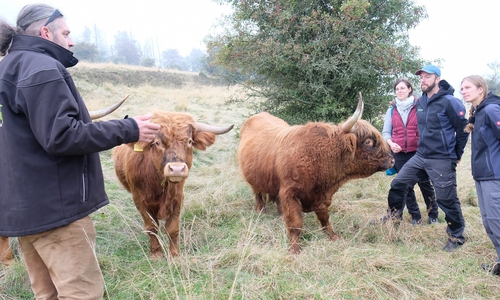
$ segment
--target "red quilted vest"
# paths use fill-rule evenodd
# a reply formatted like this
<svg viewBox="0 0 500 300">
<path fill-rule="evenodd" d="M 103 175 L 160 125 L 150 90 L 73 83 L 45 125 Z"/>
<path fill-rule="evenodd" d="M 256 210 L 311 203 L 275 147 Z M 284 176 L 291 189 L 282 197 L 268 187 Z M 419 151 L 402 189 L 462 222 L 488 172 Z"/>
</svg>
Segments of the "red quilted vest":
<svg viewBox="0 0 500 300">
<path fill-rule="evenodd" d="M 410 110 L 407 121 L 406 126 L 405 126 L 401 117 L 397 109 L 395 104 L 393 102 L 392 117 L 392 134 L 391 138 L 393 142 L 401 146 L 403 152 L 416 152 L 418 146 L 418 142 L 419 136 L 417 119 L 416 114 L 416 107 L 415 102 Z"/>
</svg>

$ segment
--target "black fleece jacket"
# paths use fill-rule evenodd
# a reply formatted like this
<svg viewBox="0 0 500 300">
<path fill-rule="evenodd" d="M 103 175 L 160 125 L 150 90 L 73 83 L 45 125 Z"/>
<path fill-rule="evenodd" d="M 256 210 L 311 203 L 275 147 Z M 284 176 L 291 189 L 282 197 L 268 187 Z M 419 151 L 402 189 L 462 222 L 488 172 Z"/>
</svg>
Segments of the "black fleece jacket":
<svg viewBox="0 0 500 300">
<path fill-rule="evenodd" d="M 428 159 L 449 159 L 460 160 L 467 142 L 469 134 L 463 130 L 467 124 L 466 111 L 465 107 L 461 101 L 453 96 L 454 90 L 446 80 L 440 80 L 439 85 L 439 91 L 430 98 L 424 93 L 417 102 L 417 111 L 418 129 L 420 135 L 418 145 L 417 154 Z"/>
<path fill-rule="evenodd" d="M 137 142 L 139 135 L 137 123 L 132 119 L 115 120 L 103 122 L 92 122 L 84 102 L 77 90 L 71 76 L 66 69 L 79 61 L 73 57 L 72 52 L 50 41 L 37 37 L 20 35 L 14 38 L 10 51 L 0 62 L 0 236 L 23 236 L 38 233 L 68 224 L 90 214 L 109 202 L 105 193 L 103 176 L 98 152 L 125 143 Z"/>
</svg>

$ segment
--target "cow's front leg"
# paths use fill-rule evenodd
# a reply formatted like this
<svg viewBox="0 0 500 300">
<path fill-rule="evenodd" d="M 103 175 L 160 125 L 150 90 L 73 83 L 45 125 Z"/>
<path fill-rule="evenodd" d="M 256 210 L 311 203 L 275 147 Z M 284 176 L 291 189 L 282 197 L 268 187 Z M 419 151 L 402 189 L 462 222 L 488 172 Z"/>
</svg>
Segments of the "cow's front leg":
<svg viewBox="0 0 500 300">
<path fill-rule="evenodd" d="M 327 234 L 329 238 L 333 241 L 335 241 L 339 239 L 339 237 L 334 231 L 329 220 L 329 216 L 328 207 L 325 205 L 321 205 L 320 207 L 315 210 L 316 215 L 320 222 L 323 229 Z"/>
<path fill-rule="evenodd" d="M 150 255 L 152 259 L 158 259 L 163 257 L 163 254 L 161 245 L 158 238 L 158 227 L 146 227 L 146 229 L 150 238 Z"/>
<path fill-rule="evenodd" d="M 9 265 L 12 261 L 12 253 L 9 242 L 9 238 L 8 237 L 0 236 L 0 262 L 5 265 Z"/>
<path fill-rule="evenodd" d="M 300 254 L 299 238 L 302 230 L 303 225 L 302 206 L 299 199 L 288 190 L 282 191 L 281 190 L 279 195 L 281 202 L 283 217 L 285 222 L 289 237 L 290 243 L 289 252 L 292 254 Z"/>
<path fill-rule="evenodd" d="M 143 219 L 145 225 L 145 229 L 150 239 L 150 257 L 153 259 L 163 258 L 162 248 L 158 238 L 158 231 L 159 225 L 158 220 L 156 217 L 156 213 L 152 211 L 147 211 L 142 209 L 138 209 Z"/>
<path fill-rule="evenodd" d="M 180 253 L 178 242 L 179 230 L 179 221 L 181 208 L 182 204 L 182 200 L 178 201 L 173 201 L 172 213 L 167 216 L 165 224 L 165 229 L 169 239 L 169 252 L 172 257 L 179 255 Z"/>
</svg>

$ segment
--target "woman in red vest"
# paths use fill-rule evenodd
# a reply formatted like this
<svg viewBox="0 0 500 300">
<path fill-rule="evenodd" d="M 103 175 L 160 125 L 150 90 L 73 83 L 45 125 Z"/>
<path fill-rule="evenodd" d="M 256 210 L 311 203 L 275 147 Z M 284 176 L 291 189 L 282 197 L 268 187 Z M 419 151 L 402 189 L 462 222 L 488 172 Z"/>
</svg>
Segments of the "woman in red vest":
<svg viewBox="0 0 500 300">
<path fill-rule="evenodd" d="M 391 106 L 386 113 L 382 134 L 392 151 L 395 161 L 394 167 L 397 173 L 409 159 L 416 153 L 419 136 L 416 113 L 416 103 L 417 99 L 413 94 L 413 85 L 406 79 L 397 79 L 394 85 L 394 89 L 396 96 L 395 100 L 391 102 Z M 436 201 L 434 189 L 429 179 L 418 183 L 426 205 L 428 214 L 428 224 L 434 224 L 438 223 L 438 206 Z M 409 187 L 407 195 L 406 204 L 408 212 L 412 215 L 412 225 L 420 225 L 422 221 L 419 207 L 417 203 L 413 187 Z M 396 216 L 402 219 L 403 211 L 399 212 L 391 212 L 391 215 Z"/>
</svg>

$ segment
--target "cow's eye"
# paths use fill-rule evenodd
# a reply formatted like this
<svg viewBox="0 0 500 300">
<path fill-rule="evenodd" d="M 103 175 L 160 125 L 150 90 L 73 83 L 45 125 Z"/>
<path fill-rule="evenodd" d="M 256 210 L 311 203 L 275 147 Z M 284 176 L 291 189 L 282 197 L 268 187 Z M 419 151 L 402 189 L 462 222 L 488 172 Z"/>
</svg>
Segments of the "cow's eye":
<svg viewBox="0 0 500 300">
<path fill-rule="evenodd" d="M 375 142 L 371 139 L 367 139 L 364 141 L 364 145 L 368 147 L 373 147 L 374 143 Z"/>
<path fill-rule="evenodd" d="M 193 139 L 190 138 L 188 141 L 188 146 L 191 147 L 192 147 L 193 143 L 194 143 Z"/>
<path fill-rule="evenodd" d="M 159 140 L 155 140 L 151 142 L 151 146 L 160 146 L 160 141 Z"/>
</svg>

